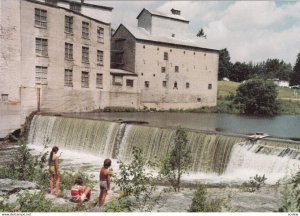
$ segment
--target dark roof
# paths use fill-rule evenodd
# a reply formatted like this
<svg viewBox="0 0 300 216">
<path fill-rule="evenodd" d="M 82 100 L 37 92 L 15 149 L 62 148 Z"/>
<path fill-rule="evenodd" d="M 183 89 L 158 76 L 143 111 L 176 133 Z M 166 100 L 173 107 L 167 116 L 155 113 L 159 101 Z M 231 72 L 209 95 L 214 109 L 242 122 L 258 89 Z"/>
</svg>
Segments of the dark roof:
<svg viewBox="0 0 300 216">
<path fill-rule="evenodd" d="M 64 2 L 69 2 L 67 3 L 75 2 L 79 3 L 84 6 L 90 7 L 94 7 L 96 8 L 108 10 L 112 11 L 113 9 L 113 7 L 110 7 L 99 5 L 87 3 L 83 3 L 75 1 L 69 0 L 59 0 L 57 1 Z"/>
</svg>

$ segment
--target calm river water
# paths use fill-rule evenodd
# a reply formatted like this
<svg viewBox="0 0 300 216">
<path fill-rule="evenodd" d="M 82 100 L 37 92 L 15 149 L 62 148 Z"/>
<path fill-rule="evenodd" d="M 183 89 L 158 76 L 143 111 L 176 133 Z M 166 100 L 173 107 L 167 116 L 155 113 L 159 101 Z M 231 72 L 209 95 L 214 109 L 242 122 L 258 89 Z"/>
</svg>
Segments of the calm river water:
<svg viewBox="0 0 300 216">
<path fill-rule="evenodd" d="M 64 116 L 68 116 L 93 119 L 99 119 L 113 121 L 121 120 L 124 121 L 144 121 L 149 123 L 149 125 L 164 127 L 171 127 L 179 125 L 184 128 L 200 130 L 217 131 L 229 134 L 252 134 L 256 132 L 263 132 L 267 133 L 272 137 L 293 139 L 300 140 L 300 115 L 284 115 L 273 117 L 258 117 L 228 114 L 206 113 L 179 113 L 149 112 L 145 113 L 140 112 L 136 113 L 88 113 L 64 114 Z"/>
</svg>

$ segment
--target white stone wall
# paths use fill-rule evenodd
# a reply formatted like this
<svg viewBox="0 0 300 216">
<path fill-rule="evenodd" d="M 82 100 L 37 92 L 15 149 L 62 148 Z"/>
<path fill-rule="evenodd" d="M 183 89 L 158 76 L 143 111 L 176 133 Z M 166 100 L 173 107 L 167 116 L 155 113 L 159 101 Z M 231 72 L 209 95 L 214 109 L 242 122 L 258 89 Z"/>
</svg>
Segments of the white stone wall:
<svg viewBox="0 0 300 216">
<path fill-rule="evenodd" d="M 19 101 L 20 97 L 19 87 L 20 85 L 20 71 L 21 49 L 20 22 L 20 13 L 18 13 L 20 6 L 20 0 L 1 0 L 0 3 L 0 67 L 0 102 L 1 100 L 1 94 L 8 94 L 8 100 L 14 102 Z"/>
<path fill-rule="evenodd" d="M 182 21 L 160 17 L 156 16 L 152 16 L 152 20 L 151 33 L 153 35 L 171 37 L 173 33 L 174 34 L 176 38 L 182 39 L 186 39 L 186 34 L 188 31 L 188 23 Z"/>
<path fill-rule="evenodd" d="M 136 55 L 135 59 L 136 63 L 136 71 L 139 76 L 138 82 L 141 93 L 141 104 L 149 107 L 162 108 L 170 107 L 175 108 L 191 108 L 216 105 L 217 93 L 218 51 L 208 51 L 197 49 L 186 48 L 175 46 L 161 46 L 148 42 L 138 42 L 136 45 Z M 164 60 L 164 52 L 168 52 L 168 60 Z M 161 67 L 166 67 L 166 73 L 161 73 Z M 145 88 L 145 81 L 149 81 L 149 88 Z M 179 72 L 175 72 L 175 66 L 179 66 Z M 163 87 L 162 82 L 167 81 L 167 86 Z M 212 89 L 208 89 L 208 84 L 212 84 Z M 174 83 L 177 82 L 177 88 L 174 88 Z M 187 81 L 189 84 L 189 88 L 186 88 Z M 200 97 L 200 103 L 198 101 Z"/>
</svg>

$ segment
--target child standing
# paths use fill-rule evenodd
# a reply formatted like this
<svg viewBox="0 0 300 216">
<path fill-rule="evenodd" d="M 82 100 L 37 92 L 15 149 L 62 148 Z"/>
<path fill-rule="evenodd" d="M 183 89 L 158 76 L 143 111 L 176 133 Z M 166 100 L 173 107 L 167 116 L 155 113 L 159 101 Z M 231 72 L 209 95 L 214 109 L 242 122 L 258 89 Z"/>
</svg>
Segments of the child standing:
<svg viewBox="0 0 300 216">
<path fill-rule="evenodd" d="M 60 188 L 60 177 L 58 164 L 59 157 L 58 152 L 59 148 L 56 146 L 55 145 L 52 149 L 52 150 L 50 153 L 49 162 L 48 160 L 50 178 L 50 193 L 53 194 L 58 195 L 60 191 L 59 186 Z M 55 189 L 54 191 L 54 187 L 55 185 Z"/>
<path fill-rule="evenodd" d="M 99 207 L 100 209 L 103 205 L 105 201 L 106 196 L 108 192 L 109 189 L 110 191 L 110 176 L 108 168 L 111 166 L 111 160 L 109 159 L 105 159 L 104 162 L 104 166 L 101 168 L 99 176 L 100 184 L 100 188 L 99 203 Z"/>
</svg>

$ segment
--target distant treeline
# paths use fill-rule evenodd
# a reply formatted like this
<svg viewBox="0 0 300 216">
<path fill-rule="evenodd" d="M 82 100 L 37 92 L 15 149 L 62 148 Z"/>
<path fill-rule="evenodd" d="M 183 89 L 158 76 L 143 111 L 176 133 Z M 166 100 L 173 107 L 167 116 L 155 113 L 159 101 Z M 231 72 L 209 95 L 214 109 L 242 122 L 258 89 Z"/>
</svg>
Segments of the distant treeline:
<svg viewBox="0 0 300 216">
<path fill-rule="evenodd" d="M 249 63 L 243 62 L 238 62 L 232 63 L 230 59 L 230 54 L 226 48 L 221 50 L 220 51 L 219 66 L 218 79 L 220 80 L 226 77 L 232 81 L 239 82 L 252 78 L 271 79 L 278 79 L 286 81 L 290 81 L 290 85 L 300 84 L 300 54 L 299 52 L 298 57 L 294 67 L 290 63 L 286 63 L 282 60 L 276 59 L 268 59 L 264 61 L 257 63 L 247 62 Z"/>
</svg>

